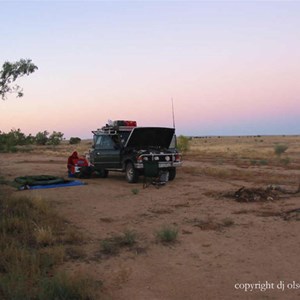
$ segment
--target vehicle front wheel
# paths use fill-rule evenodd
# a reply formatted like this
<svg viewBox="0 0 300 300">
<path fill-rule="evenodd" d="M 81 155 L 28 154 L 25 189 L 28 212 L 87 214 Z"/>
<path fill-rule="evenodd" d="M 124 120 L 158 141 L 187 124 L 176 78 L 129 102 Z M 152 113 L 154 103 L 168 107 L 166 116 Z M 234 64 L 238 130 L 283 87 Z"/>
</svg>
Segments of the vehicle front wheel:
<svg viewBox="0 0 300 300">
<path fill-rule="evenodd" d="M 176 168 L 170 168 L 169 171 L 169 181 L 171 181 L 175 179 L 176 175 Z"/>
<path fill-rule="evenodd" d="M 126 166 L 126 171 L 125 169 L 126 174 L 126 178 L 128 183 L 134 183 L 138 182 L 139 173 L 138 172 L 134 167 L 133 163 L 129 162 L 128 162 Z"/>
</svg>

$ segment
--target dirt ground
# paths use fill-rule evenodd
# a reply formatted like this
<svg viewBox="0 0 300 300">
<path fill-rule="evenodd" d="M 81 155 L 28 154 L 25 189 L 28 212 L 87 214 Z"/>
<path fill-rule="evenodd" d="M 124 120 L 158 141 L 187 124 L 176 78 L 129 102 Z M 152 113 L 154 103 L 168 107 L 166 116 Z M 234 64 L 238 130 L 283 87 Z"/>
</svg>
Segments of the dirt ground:
<svg viewBox="0 0 300 300">
<path fill-rule="evenodd" d="M 238 202 L 232 197 L 228 197 L 243 186 L 247 188 L 266 188 L 270 183 L 289 191 L 296 191 L 300 178 L 300 155 L 290 143 L 289 149 L 291 161 L 285 164 L 277 163 L 276 157 L 267 163 L 258 164 L 260 158 L 255 158 L 240 151 L 238 155 L 227 155 L 228 148 L 238 144 L 235 140 L 227 141 L 226 151 L 216 150 L 216 146 L 220 141 L 215 137 L 215 145 L 212 140 L 205 143 L 196 152 L 196 147 L 185 157 L 183 166 L 179 169 L 175 180 L 158 189 L 151 185 L 143 190 L 143 183 L 128 184 L 122 173 L 110 173 L 107 179 L 95 178 L 82 180 L 88 184 L 81 186 L 37 190 L 13 191 L 17 195 L 21 194 L 40 197 L 54 204 L 57 212 L 79 229 L 86 237 L 86 243 L 81 247 L 85 254 L 84 258 L 67 262 L 61 267 L 74 273 L 86 273 L 98 280 L 103 281 L 103 299 L 159 300 L 204 299 L 296 299 L 300 297 L 300 262 L 299 258 L 300 226 L 299 218 L 283 218 L 285 212 L 300 207 L 300 193 L 291 194 L 281 193 L 278 198 L 269 198 L 264 201 Z M 26 153 L 0 154 L 1 169 L 0 174 L 11 181 L 18 176 L 43 174 L 59 176 L 66 176 L 66 157 L 52 153 Z M 117 255 L 106 255 L 100 252 L 100 241 L 126 231 L 131 230 L 137 234 L 137 244 L 130 248 L 123 248 Z M 176 243 L 164 244 L 157 241 L 156 234 L 163 226 L 172 226 L 178 229 L 178 237 Z M 263 146 L 259 144 L 251 142 L 254 150 Z"/>
</svg>

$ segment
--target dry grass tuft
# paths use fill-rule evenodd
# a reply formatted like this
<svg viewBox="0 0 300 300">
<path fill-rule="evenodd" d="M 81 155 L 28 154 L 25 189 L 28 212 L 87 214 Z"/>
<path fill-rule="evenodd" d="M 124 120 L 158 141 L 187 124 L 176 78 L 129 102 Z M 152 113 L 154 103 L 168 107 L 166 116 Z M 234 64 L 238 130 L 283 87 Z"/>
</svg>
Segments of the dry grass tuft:
<svg viewBox="0 0 300 300">
<path fill-rule="evenodd" d="M 178 234 L 178 228 L 173 226 L 167 225 L 166 225 L 156 232 L 156 237 L 159 242 L 164 243 L 173 243 L 177 240 Z"/>
<path fill-rule="evenodd" d="M 198 227 L 202 230 L 213 230 L 217 231 L 221 230 L 225 227 L 229 227 L 234 225 L 235 224 L 234 220 L 228 217 L 223 219 L 220 221 L 215 220 L 212 216 L 208 215 L 200 218 L 196 218 L 189 220 L 186 221 L 186 222 L 191 224 L 196 227 Z"/>
<path fill-rule="evenodd" d="M 34 235 L 36 239 L 38 245 L 43 246 L 47 246 L 51 245 L 55 242 L 55 238 L 52 232 L 52 230 L 50 226 L 45 226 L 47 227 L 37 227 L 34 232 Z"/>
<path fill-rule="evenodd" d="M 0 198 L 0 213 L 1 217 L 0 228 L 0 297 L 4 299 L 41 299 L 45 300 L 56 299 L 94 299 L 97 292 L 91 283 L 85 277 L 74 279 L 65 273 L 64 277 L 55 273 L 55 267 L 64 262 L 67 257 L 65 245 L 63 238 L 64 233 L 68 227 L 62 218 L 59 217 L 49 205 L 40 198 L 20 197 L 11 197 L 9 195 Z"/>
<path fill-rule="evenodd" d="M 128 247 L 130 248 L 137 243 L 137 236 L 135 232 L 131 230 L 125 230 L 122 234 L 118 235 L 113 235 L 112 237 L 101 240 L 100 245 L 100 252 L 104 254 L 110 255 L 114 255 L 118 253 L 122 249 L 120 248 Z"/>
<path fill-rule="evenodd" d="M 186 152 L 186 157 L 198 161 L 208 161 L 216 164 L 217 165 L 223 165 L 227 162 L 239 166 L 284 166 L 295 169 L 299 169 L 300 159 L 298 154 L 300 151 L 300 136 L 237 136 L 235 137 L 212 137 L 194 138 L 190 140 L 190 150 Z M 286 156 L 285 152 L 287 148 L 288 150 L 289 157 L 284 157 L 279 160 L 277 156 Z M 277 148 L 280 149 L 276 151 Z"/>
</svg>

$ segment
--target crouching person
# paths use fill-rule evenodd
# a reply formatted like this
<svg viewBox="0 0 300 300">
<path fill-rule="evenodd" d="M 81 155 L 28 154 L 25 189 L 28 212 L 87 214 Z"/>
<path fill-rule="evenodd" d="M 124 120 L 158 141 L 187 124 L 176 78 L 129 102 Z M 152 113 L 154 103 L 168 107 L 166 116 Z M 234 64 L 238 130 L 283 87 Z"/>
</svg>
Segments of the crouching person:
<svg viewBox="0 0 300 300">
<path fill-rule="evenodd" d="M 68 177 L 87 178 L 89 178 L 90 177 L 92 172 L 92 168 L 86 158 L 82 157 L 79 157 L 77 151 L 74 151 L 71 156 L 69 156 L 67 165 L 68 171 Z"/>
</svg>

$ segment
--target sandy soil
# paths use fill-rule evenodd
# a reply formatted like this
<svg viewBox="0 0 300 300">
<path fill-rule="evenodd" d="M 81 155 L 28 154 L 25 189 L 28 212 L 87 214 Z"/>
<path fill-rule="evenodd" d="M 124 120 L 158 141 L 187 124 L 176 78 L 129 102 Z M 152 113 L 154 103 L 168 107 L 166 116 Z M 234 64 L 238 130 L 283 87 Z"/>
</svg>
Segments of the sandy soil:
<svg viewBox="0 0 300 300">
<path fill-rule="evenodd" d="M 299 221 L 283 219 L 279 213 L 299 207 L 300 194 L 284 195 L 279 200 L 249 203 L 241 203 L 223 195 L 243 187 L 266 187 L 266 180 L 270 174 L 285 178 L 284 187 L 288 189 L 296 189 L 299 181 L 300 171 L 281 167 L 259 166 L 248 166 L 249 178 L 226 178 L 202 172 L 203 168 L 216 165 L 215 161 L 187 158 L 178 173 L 175 180 L 158 189 L 151 185 L 143 190 L 142 182 L 128 185 L 122 173 L 110 173 L 108 178 L 84 179 L 87 185 L 74 187 L 37 190 L 17 191 L 13 193 L 41 197 L 53 203 L 59 213 L 86 235 L 86 243 L 82 247 L 86 254 L 84 259 L 65 262 L 63 268 L 75 272 L 84 272 L 104 282 L 103 299 L 159 300 L 194 299 L 295 299 L 300 297 Z M 0 154 L 1 174 L 12 181 L 16 176 L 47 174 L 66 177 L 66 158 L 36 154 Z M 132 229 L 137 235 L 137 243 L 134 247 L 122 249 L 117 255 L 110 256 L 100 253 L 100 240 Z M 163 245 L 157 241 L 155 233 L 166 225 L 175 226 L 179 231 L 177 242 L 169 245 Z M 217 168 L 240 168 L 225 162 Z M 278 284 L 284 280 L 284 291 Z M 256 284 L 252 290 L 247 284 Z M 133 189 L 138 189 L 138 194 L 133 194 Z"/>
</svg>

